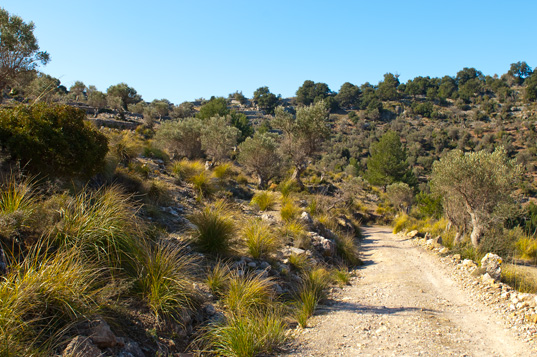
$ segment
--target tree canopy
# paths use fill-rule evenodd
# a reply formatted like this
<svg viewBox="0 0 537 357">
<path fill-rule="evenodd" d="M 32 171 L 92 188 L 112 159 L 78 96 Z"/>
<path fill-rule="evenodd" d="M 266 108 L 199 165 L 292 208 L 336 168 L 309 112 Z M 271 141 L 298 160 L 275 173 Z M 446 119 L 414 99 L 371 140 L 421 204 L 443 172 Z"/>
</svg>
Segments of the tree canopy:
<svg viewBox="0 0 537 357">
<path fill-rule="evenodd" d="M 399 135 L 393 131 L 388 131 L 380 138 L 378 142 L 372 143 L 370 147 L 370 156 L 367 162 L 367 168 L 366 177 L 371 184 L 385 187 L 396 182 L 404 182 L 410 185 L 415 184 L 415 178 L 412 173 L 408 164 L 406 151 L 401 143 Z"/>
<path fill-rule="evenodd" d="M 114 97 L 118 98 L 118 105 L 121 109 L 126 110 L 129 104 L 133 104 L 138 102 L 142 100 L 141 96 L 137 92 L 135 89 L 129 86 L 125 83 L 118 83 L 120 84 L 110 86 L 107 90 L 108 97 Z"/>
<path fill-rule="evenodd" d="M 11 15 L 4 9 L 0 7 L 0 93 L 14 80 L 20 72 L 33 70 L 40 64 L 46 65 L 49 61 L 50 57 L 48 53 L 40 50 L 38 42 L 33 33 L 35 27 L 33 22 L 25 23 L 19 16 Z"/>
<path fill-rule="evenodd" d="M 274 111 L 278 104 L 280 100 L 281 96 L 277 96 L 270 92 L 269 88 L 267 86 L 258 88 L 255 92 L 253 96 L 254 102 L 258 105 L 260 109 L 264 111 L 268 114 L 274 114 Z"/>
<path fill-rule="evenodd" d="M 468 217 L 472 225 L 471 242 L 477 248 L 486 227 L 498 219 L 504 218 L 502 208 L 511 201 L 511 194 L 516 188 L 522 173 L 522 167 L 516 164 L 514 160 L 509 159 L 504 148 L 500 146 L 492 154 L 485 151 L 463 153 L 459 150 L 453 150 L 441 159 L 433 164 L 432 178 L 431 183 L 433 190 L 443 197 L 445 207 L 456 207 Z"/>
<path fill-rule="evenodd" d="M 301 87 L 299 87 L 296 93 L 296 102 L 303 105 L 309 105 L 320 100 L 327 98 L 331 93 L 331 92 L 327 84 L 319 82 L 320 83 L 316 83 L 310 80 L 306 80 Z"/>
</svg>

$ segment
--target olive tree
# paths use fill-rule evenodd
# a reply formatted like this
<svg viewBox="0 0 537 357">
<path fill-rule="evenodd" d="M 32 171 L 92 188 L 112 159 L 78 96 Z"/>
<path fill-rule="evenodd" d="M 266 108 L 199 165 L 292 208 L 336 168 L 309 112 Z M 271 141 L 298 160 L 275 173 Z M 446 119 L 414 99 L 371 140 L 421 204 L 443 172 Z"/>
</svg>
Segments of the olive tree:
<svg viewBox="0 0 537 357">
<path fill-rule="evenodd" d="M 274 134 L 266 133 L 257 133 L 252 137 L 247 138 L 244 142 L 239 145 L 239 152 L 238 161 L 250 171 L 254 172 L 258 178 L 258 187 L 263 190 L 266 186 L 267 182 L 278 174 L 281 166 L 281 158 L 277 151 L 278 145 Z"/>
<path fill-rule="evenodd" d="M 160 146 L 165 149 L 173 156 L 183 156 L 192 159 L 202 158 L 203 154 L 200 137 L 202 130 L 202 120 L 198 118 L 187 118 L 183 120 L 178 120 L 166 121 L 161 124 L 156 131 L 155 136 L 155 142 L 159 143 Z"/>
<path fill-rule="evenodd" d="M 19 16 L 11 15 L 4 9 L 0 7 L 0 93 L 17 77 L 20 72 L 30 71 L 36 69 L 39 64 L 45 65 L 50 60 L 49 53 L 39 50 L 38 42 L 33 33 L 35 27 L 33 22 L 25 23 Z"/>
<path fill-rule="evenodd" d="M 229 157 L 230 152 L 235 145 L 240 134 L 240 130 L 227 123 L 232 118 L 219 116 L 215 116 L 208 119 L 203 120 L 203 126 L 201 132 L 201 144 L 205 154 L 215 162 L 220 162 Z"/>
<path fill-rule="evenodd" d="M 274 126 L 282 130 L 283 134 L 282 148 L 284 152 L 289 158 L 294 168 L 292 179 L 295 179 L 300 188 L 304 186 L 301 180 L 301 175 L 320 148 L 322 143 L 330 135 L 330 130 L 328 122 L 329 115 L 324 100 L 311 105 L 298 108 L 295 116 L 288 112 L 282 107 L 278 107 L 275 112 Z"/>
<path fill-rule="evenodd" d="M 516 164 L 514 160 L 508 159 L 505 148 L 499 147 L 492 154 L 484 151 L 465 153 L 459 150 L 453 150 L 441 159 L 433 164 L 432 178 L 431 183 L 432 189 L 443 197 L 445 207 L 451 208 L 448 212 L 463 209 L 469 219 L 472 229 L 470 238 L 474 247 L 478 246 L 486 228 L 491 224 L 506 218 L 505 206 L 512 202 L 511 195 L 516 188 L 522 173 L 522 167 Z"/>
<path fill-rule="evenodd" d="M 413 191 L 408 184 L 401 182 L 397 182 L 387 186 L 386 192 L 391 203 L 397 208 L 402 211 L 407 211 L 410 207 L 414 199 L 414 195 Z"/>
</svg>

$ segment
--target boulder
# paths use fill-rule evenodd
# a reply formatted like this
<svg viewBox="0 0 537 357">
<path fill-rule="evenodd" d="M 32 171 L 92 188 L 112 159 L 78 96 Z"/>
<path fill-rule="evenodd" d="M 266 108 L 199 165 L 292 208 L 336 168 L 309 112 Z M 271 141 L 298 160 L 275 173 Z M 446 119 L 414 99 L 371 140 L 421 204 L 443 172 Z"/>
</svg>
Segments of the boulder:
<svg viewBox="0 0 537 357">
<path fill-rule="evenodd" d="M 334 241 L 333 241 L 313 232 L 310 232 L 309 235 L 312 241 L 314 247 L 321 255 L 326 257 L 330 257 L 334 255 L 336 251 L 336 247 Z"/>
<path fill-rule="evenodd" d="M 483 258 L 481 261 L 481 266 L 495 281 L 499 281 L 501 274 L 501 266 L 502 260 L 498 255 L 491 253 L 487 253 Z"/>
<path fill-rule="evenodd" d="M 414 230 L 409 232 L 405 235 L 409 238 L 413 238 L 417 236 L 418 235 L 418 231 L 416 230 Z"/>
<path fill-rule="evenodd" d="M 306 228 L 306 229 L 311 230 L 314 224 L 313 220 L 310 214 L 309 213 L 304 211 L 301 215 L 299 219 L 299 222 L 303 224 Z"/>
<path fill-rule="evenodd" d="M 114 334 L 111 330 L 109 325 L 102 319 L 100 318 L 92 322 L 91 333 L 90 337 L 94 344 L 100 348 L 104 348 L 113 347 L 117 344 L 116 336 Z"/>
<path fill-rule="evenodd" d="M 100 349 L 95 346 L 87 336 L 77 336 L 72 339 L 62 353 L 62 356 L 77 357 L 97 357 L 102 355 Z"/>
<path fill-rule="evenodd" d="M 133 341 L 130 341 L 126 343 L 124 347 L 120 352 L 118 356 L 121 357 L 145 357 L 144 353 L 141 349 L 137 342 Z"/>
</svg>

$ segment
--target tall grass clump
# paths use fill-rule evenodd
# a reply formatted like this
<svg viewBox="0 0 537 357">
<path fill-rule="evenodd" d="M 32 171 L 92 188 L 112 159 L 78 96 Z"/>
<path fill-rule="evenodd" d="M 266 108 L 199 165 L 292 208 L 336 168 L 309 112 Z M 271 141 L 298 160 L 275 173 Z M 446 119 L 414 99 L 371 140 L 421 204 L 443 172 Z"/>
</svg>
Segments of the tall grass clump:
<svg viewBox="0 0 537 357">
<path fill-rule="evenodd" d="M 408 229 L 411 224 L 411 220 L 409 216 L 406 214 L 400 214 L 394 219 L 393 224 L 394 228 L 393 229 L 393 233 L 395 234 L 400 232 L 406 229 Z"/>
<path fill-rule="evenodd" d="M 60 209 L 60 220 L 51 234 L 53 241 L 61 246 L 76 247 L 82 251 L 89 260 L 100 262 L 104 262 L 107 266 L 117 268 L 132 268 L 133 258 L 137 256 L 143 234 L 143 226 L 136 214 L 138 208 L 122 190 L 117 185 L 91 192 L 86 190 L 80 193 L 70 200 L 64 208 Z"/>
<path fill-rule="evenodd" d="M 190 221 L 197 227 L 193 230 L 192 237 L 193 241 L 201 251 L 212 254 L 226 254 L 231 250 L 232 242 L 236 229 L 230 213 L 229 208 L 224 201 L 219 201 L 207 205 L 200 211 L 190 216 Z"/>
<path fill-rule="evenodd" d="M 287 341 L 287 327 L 284 321 L 282 312 L 278 308 L 252 312 L 243 315 L 231 314 L 223 321 L 217 322 L 209 327 L 204 337 L 208 351 L 220 356 L 246 357 L 272 354 Z"/>
<path fill-rule="evenodd" d="M 501 281 L 510 286 L 519 292 L 537 294 L 537 276 L 536 274 L 524 269 L 523 267 L 517 267 L 516 265 L 508 264 L 502 265 L 501 277 Z"/>
<path fill-rule="evenodd" d="M 272 192 L 264 191 L 258 191 L 252 198 L 250 203 L 252 206 L 256 206 L 260 211 L 266 211 L 274 209 L 276 203 L 276 199 L 274 194 Z"/>
<path fill-rule="evenodd" d="M 284 199 L 282 202 L 282 206 L 280 210 L 280 214 L 283 221 L 288 222 L 297 219 L 300 212 L 300 210 L 291 199 Z"/>
<path fill-rule="evenodd" d="M 283 197 L 285 198 L 289 197 L 292 192 L 298 192 L 299 188 L 295 180 L 289 179 L 288 180 L 281 182 L 279 186 L 279 189 Z"/>
<path fill-rule="evenodd" d="M 242 236 L 248 250 L 248 252 L 254 259 L 258 259 L 267 257 L 277 249 L 278 243 L 277 239 L 268 224 L 258 219 L 254 219 L 247 221 L 242 231 Z"/>
<path fill-rule="evenodd" d="M 230 270 L 229 265 L 221 261 L 219 261 L 208 271 L 206 279 L 207 284 L 212 293 L 216 296 L 222 296 L 229 280 L 230 274 Z"/>
<path fill-rule="evenodd" d="M 214 188 L 212 184 L 210 175 L 204 171 L 196 175 L 191 176 L 188 180 L 193 186 L 195 190 L 198 194 L 198 200 L 200 200 L 204 197 L 208 196 L 212 194 L 214 190 Z"/>
<path fill-rule="evenodd" d="M 220 180 L 224 180 L 230 177 L 232 173 L 232 169 L 231 171 L 232 165 L 229 163 L 224 163 L 217 166 L 213 169 L 213 176 L 218 179 Z"/>
<path fill-rule="evenodd" d="M 312 316 L 319 302 L 326 298 L 325 291 L 331 281 L 330 274 L 325 268 L 318 267 L 304 273 L 302 277 L 302 281 L 298 289 L 296 296 L 297 303 L 296 318 L 299 324 L 303 327 L 307 327 L 307 319 Z"/>
<path fill-rule="evenodd" d="M 339 257 L 341 257 L 345 263 L 351 266 L 357 266 L 363 264 L 359 256 L 360 254 L 359 247 L 355 238 L 352 234 L 341 233 L 335 235 L 336 251 Z"/>
<path fill-rule="evenodd" d="M 77 321 L 88 314 L 98 312 L 103 301 L 101 294 L 103 285 L 106 281 L 102 274 L 102 270 L 88 264 L 85 258 L 74 249 L 65 250 L 49 255 L 43 247 L 34 247 L 21 263 L 14 265 L 0 283 L 0 355 L 5 356 L 25 355 L 34 353 L 46 355 L 52 353 L 51 349 L 60 341 L 63 334 Z"/>
<path fill-rule="evenodd" d="M 168 317 L 177 319 L 182 311 L 190 311 L 199 306 L 200 298 L 199 294 L 192 285 L 196 275 L 196 269 L 197 262 L 191 255 L 187 255 L 182 247 L 171 243 L 160 243 L 151 247 L 147 247 L 141 251 L 139 265 L 139 277 L 136 282 L 136 287 L 158 320 L 162 317 L 166 318 Z"/>
<path fill-rule="evenodd" d="M 515 244 L 518 254 L 521 259 L 533 260 L 537 260 L 537 239 L 528 237 L 529 236 L 523 236 L 518 239 Z"/>
<path fill-rule="evenodd" d="M 0 188 L 0 244 L 7 253 L 14 256 L 21 250 L 32 244 L 25 236 L 25 231 L 34 226 L 33 222 L 35 221 L 40 204 L 34 189 L 32 179 L 23 179 L 11 175 L 6 179 L 4 184 Z"/>
<path fill-rule="evenodd" d="M 170 168 L 174 176 L 179 180 L 188 180 L 192 177 L 200 174 L 205 171 L 205 166 L 203 162 L 199 161 L 191 161 L 184 159 L 179 161 L 175 161 L 170 164 Z"/>
<path fill-rule="evenodd" d="M 273 289 L 274 283 L 272 279 L 255 273 L 247 273 L 243 275 L 232 273 L 229 277 L 226 291 L 223 298 L 224 303 L 231 313 L 240 314 L 266 307 L 270 305 L 274 294 Z"/>
</svg>

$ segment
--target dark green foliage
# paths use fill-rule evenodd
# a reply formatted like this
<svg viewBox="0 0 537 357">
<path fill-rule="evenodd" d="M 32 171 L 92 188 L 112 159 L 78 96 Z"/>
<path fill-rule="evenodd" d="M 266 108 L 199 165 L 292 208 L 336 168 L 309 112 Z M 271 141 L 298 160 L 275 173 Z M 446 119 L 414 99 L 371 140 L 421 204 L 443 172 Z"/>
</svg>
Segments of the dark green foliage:
<svg viewBox="0 0 537 357">
<path fill-rule="evenodd" d="M 129 104 L 134 104 L 139 102 L 142 100 L 140 94 L 139 96 L 134 88 L 130 87 L 125 83 L 119 83 L 119 84 L 111 86 L 107 89 L 107 93 L 108 97 L 115 97 L 119 98 L 121 107 L 126 111 Z"/>
<path fill-rule="evenodd" d="M 323 83 L 316 83 L 310 80 L 306 80 L 301 87 L 297 90 L 296 95 L 296 102 L 305 105 L 309 105 L 319 100 L 327 98 L 331 93 L 331 92 L 327 84 Z"/>
<path fill-rule="evenodd" d="M 414 113 L 417 114 L 430 118 L 433 112 L 434 108 L 432 103 L 430 102 L 424 102 L 422 103 L 413 103 L 413 104 L 412 108 Z"/>
<path fill-rule="evenodd" d="M 525 62 L 523 62 L 519 61 L 519 62 L 511 64 L 510 69 L 508 72 L 508 74 L 516 79 L 518 85 L 523 83 L 525 78 L 529 77 L 533 72 L 530 66 Z"/>
<path fill-rule="evenodd" d="M 402 145 L 398 134 L 393 131 L 389 131 L 382 136 L 378 142 L 371 144 L 370 151 L 370 157 L 367 162 L 367 170 L 366 177 L 371 184 L 381 186 L 386 186 L 395 182 L 405 182 L 411 186 L 416 184 L 415 179 L 409 167 L 406 151 Z"/>
<path fill-rule="evenodd" d="M 254 131 L 253 128 L 245 114 L 237 112 L 233 110 L 230 114 L 230 124 L 236 128 L 240 131 L 240 133 L 237 139 L 237 143 L 243 142 L 244 140 L 252 135 Z"/>
<path fill-rule="evenodd" d="M 280 95 L 277 96 L 269 91 L 269 88 L 265 86 L 266 87 L 261 87 L 257 89 L 254 93 L 254 97 L 253 98 L 255 102 L 259 107 L 260 109 L 264 111 L 268 114 L 274 114 L 274 110 L 278 105 L 280 101 L 281 97 Z"/>
<path fill-rule="evenodd" d="M 398 77 L 398 75 L 394 75 L 390 73 L 386 73 L 384 76 L 384 81 L 379 82 L 377 94 L 380 99 L 384 101 L 392 100 L 396 100 L 400 97 L 397 89 L 400 83 Z"/>
<path fill-rule="evenodd" d="M 429 194 L 421 192 L 417 194 L 415 199 L 417 208 L 420 213 L 421 214 L 426 217 L 432 217 L 437 219 L 441 218 L 443 212 L 442 203 L 442 197 Z"/>
<path fill-rule="evenodd" d="M 335 99 L 338 103 L 340 107 L 348 109 L 355 108 L 359 107 L 360 103 L 360 98 L 361 92 L 359 87 L 348 82 L 346 82 L 341 86 L 340 90 L 335 97 Z"/>
<path fill-rule="evenodd" d="M 212 97 L 208 102 L 201 107 L 199 113 L 196 114 L 196 117 L 203 119 L 207 119 L 218 115 L 221 116 L 225 116 L 230 113 L 230 111 L 227 106 L 227 102 L 225 98 L 221 97 Z"/>
<path fill-rule="evenodd" d="M 537 100 L 537 73 L 533 73 L 529 78 L 527 78 L 525 82 L 526 86 L 525 92 L 524 99 L 529 102 L 532 102 Z"/>
<path fill-rule="evenodd" d="M 21 164 L 33 173 L 54 176 L 91 176 L 100 170 L 103 166 L 105 156 L 108 150 L 106 137 L 88 125 L 84 123 L 85 113 L 81 110 L 65 105 L 53 105 L 39 104 L 32 106 L 18 106 L 14 108 L 7 108 L 0 111 L 0 142 L 3 150 L 10 154 L 12 159 L 20 160 Z"/>
</svg>

